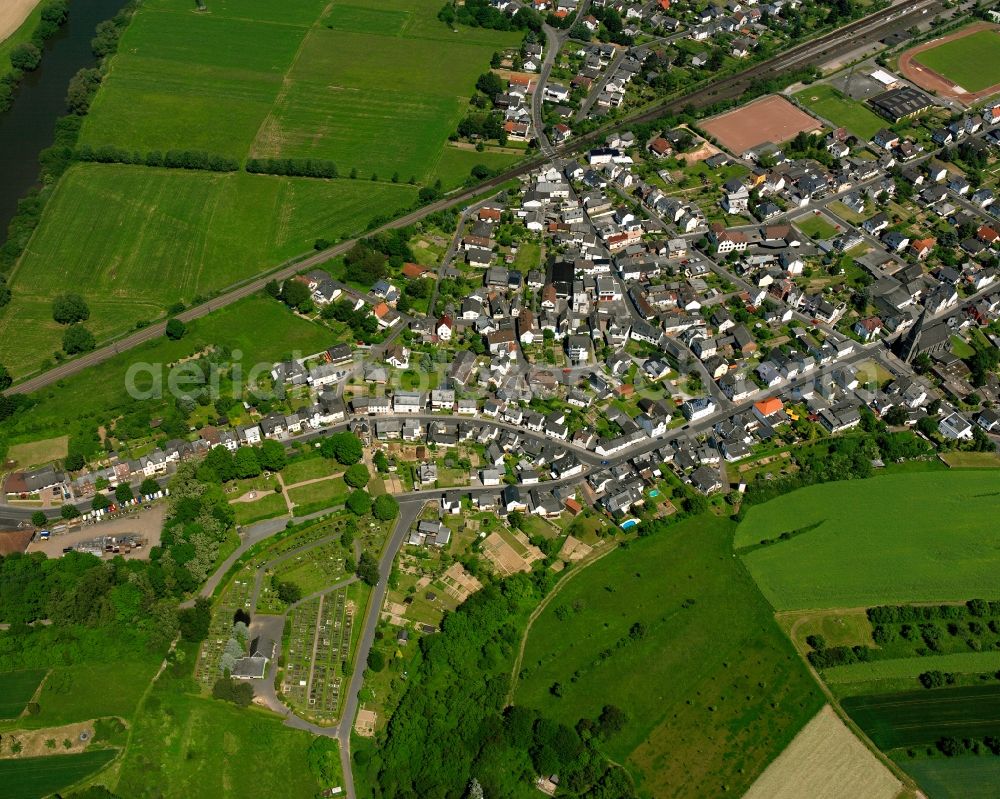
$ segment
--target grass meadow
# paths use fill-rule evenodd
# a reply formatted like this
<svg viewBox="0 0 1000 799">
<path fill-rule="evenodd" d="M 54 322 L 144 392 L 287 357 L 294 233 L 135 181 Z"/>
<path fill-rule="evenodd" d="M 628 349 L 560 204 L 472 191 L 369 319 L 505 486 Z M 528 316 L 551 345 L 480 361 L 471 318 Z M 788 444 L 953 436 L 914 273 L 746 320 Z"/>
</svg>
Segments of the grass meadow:
<svg viewBox="0 0 1000 799">
<path fill-rule="evenodd" d="M 118 750 L 106 749 L 88 751 L 76 754 L 29 758 L 0 760 L 0 781 L 5 799 L 42 799 L 63 788 L 73 785 L 91 773 L 103 767 L 116 756 Z"/>
<path fill-rule="evenodd" d="M 981 737 L 987 735 L 996 735 L 1000 726 L 1000 685 L 991 685 L 919 690 L 902 693 L 849 697 L 842 700 L 842 706 L 879 748 L 885 751 L 901 748 L 932 745 L 942 736 L 965 737 Z"/>
<path fill-rule="evenodd" d="M 287 514 L 287 506 L 282 495 L 268 492 L 253 502 L 242 502 L 233 504 L 233 510 L 235 511 L 237 524 L 245 525 Z"/>
<path fill-rule="evenodd" d="M 70 377 L 35 394 L 36 404 L 30 413 L 16 417 L 4 425 L 12 443 L 50 437 L 61 433 L 80 420 L 104 425 L 121 412 L 132 408 L 135 403 L 126 390 L 126 377 L 129 367 L 136 362 L 167 365 L 216 345 L 243 354 L 242 363 L 247 374 L 255 363 L 272 363 L 297 352 L 303 355 L 317 352 L 331 345 L 330 333 L 321 327 L 295 316 L 277 301 L 260 295 L 250 297 L 191 323 L 184 338 L 179 341 L 159 338 Z"/>
<path fill-rule="evenodd" d="M 697 797 L 728 792 L 740 796 L 822 706 L 820 694 L 730 546 L 733 526 L 729 521 L 702 516 L 612 552 L 569 581 L 537 618 L 528 635 L 514 702 L 538 708 L 546 715 L 573 726 L 581 717 L 596 718 L 605 704 L 615 704 L 628 714 L 629 724 L 605 745 L 609 757 L 626 765 L 640 782 L 640 791 L 656 796 Z M 629 636 L 636 622 L 644 626 L 644 635 Z"/>
<path fill-rule="evenodd" d="M 0 319 L 0 360 L 16 375 L 26 374 L 61 347 L 62 328 L 51 320 L 51 297 L 70 287 L 84 295 L 92 311 L 88 326 L 99 340 L 130 328 L 140 321 L 158 319 L 172 303 L 211 294 L 308 250 L 317 237 L 333 239 L 364 228 L 373 213 L 402 211 L 414 202 L 417 190 L 411 186 L 344 180 L 331 181 L 243 174 L 219 174 L 115 165 L 76 165 L 61 181 L 26 252 L 11 278 L 14 299 Z"/>
<path fill-rule="evenodd" d="M 9 719 L 16 718 L 22 712 L 47 673 L 47 669 L 31 669 L 0 673 L 0 719 Z"/>
<path fill-rule="evenodd" d="M 172 678 L 166 673 L 155 685 L 134 722 L 134 728 L 116 786 L 110 786 L 115 794 L 136 799 L 225 799 L 229 797 L 267 796 L 307 797 L 316 795 L 319 789 L 308 767 L 308 748 L 313 736 L 305 732 L 285 728 L 279 718 L 257 708 L 239 709 L 231 704 L 186 693 L 190 679 Z"/>
<path fill-rule="evenodd" d="M 982 652 L 968 652 L 870 661 L 866 663 L 856 663 L 828 668 L 823 671 L 824 682 L 832 685 L 910 678 L 916 679 L 921 673 L 932 670 L 961 674 L 974 674 L 997 671 L 1000 667 L 1000 651 L 986 651 Z"/>
<path fill-rule="evenodd" d="M 977 92 L 1000 83 L 1000 32 L 993 29 L 985 29 L 921 52 L 914 57 L 916 61 L 954 82 L 968 92 Z"/>
<path fill-rule="evenodd" d="M 766 597 L 777 610 L 850 607 L 923 601 L 933 602 L 974 597 L 1000 598 L 996 572 L 1000 559 L 1000 531 L 993 522 L 1000 507 L 1000 500 L 995 471 L 963 471 L 885 475 L 862 481 L 839 482 L 808 487 L 752 508 L 736 531 L 737 549 L 816 524 L 816 528 L 787 540 L 748 552 L 742 557 Z"/>
<path fill-rule="evenodd" d="M 795 94 L 796 100 L 811 111 L 834 124 L 845 128 L 860 139 L 867 141 L 871 139 L 879 129 L 885 126 L 885 122 L 861 103 L 845 96 L 833 87 L 826 84 L 814 84 Z"/>
</svg>

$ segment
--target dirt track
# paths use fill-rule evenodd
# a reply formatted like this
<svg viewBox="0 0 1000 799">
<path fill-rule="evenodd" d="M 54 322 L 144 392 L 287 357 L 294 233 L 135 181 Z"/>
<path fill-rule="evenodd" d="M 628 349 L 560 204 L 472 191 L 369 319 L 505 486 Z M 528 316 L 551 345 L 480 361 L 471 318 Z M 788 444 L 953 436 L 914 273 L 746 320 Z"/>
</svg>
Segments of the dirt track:
<svg viewBox="0 0 1000 799">
<path fill-rule="evenodd" d="M 898 67 L 901 75 L 916 85 L 941 97 L 958 101 L 966 106 L 970 106 L 993 95 L 1000 93 L 1000 83 L 977 92 L 956 91 L 955 83 L 934 71 L 918 63 L 915 59 L 919 54 L 947 42 L 962 38 L 985 29 L 996 29 L 1000 26 L 985 22 L 979 22 L 950 34 L 916 46 L 900 55 Z"/>
</svg>

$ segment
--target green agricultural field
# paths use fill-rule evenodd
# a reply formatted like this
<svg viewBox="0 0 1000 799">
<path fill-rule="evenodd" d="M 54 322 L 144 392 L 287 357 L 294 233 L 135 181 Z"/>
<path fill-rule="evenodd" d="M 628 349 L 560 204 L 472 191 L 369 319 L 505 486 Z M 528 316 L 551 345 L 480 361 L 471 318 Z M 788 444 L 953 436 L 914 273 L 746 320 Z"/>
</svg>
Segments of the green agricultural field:
<svg viewBox="0 0 1000 799">
<path fill-rule="evenodd" d="M 34 669 L 0 673 L 0 719 L 9 719 L 16 718 L 22 711 L 35 692 L 47 673 L 47 669 Z"/>
<path fill-rule="evenodd" d="M 82 663 L 67 667 L 55 667 L 46 680 L 38 700 L 40 711 L 37 715 L 26 716 L 21 721 L 22 726 L 36 729 L 73 723 L 106 716 L 132 717 L 143 693 L 160 665 L 161 657 L 148 654 L 104 663 Z M 103 689 L 113 685 L 115 690 Z"/>
<path fill-rule="evenodd" d="M 977 92 L 1000 83 L 1000 33 L 992 29 L 978 31 L 964 37 L 947 42 L 917 54 L 914 58 L 917 62 L 943 76 L 961 87 L 968 92 Z"/>
<path fill-rule="evenodd" d="M 609 758 L 626 765 L 640 781 L 640 789 L 656 796 L 691 797 L 743 792 L 823 705 L 815 685 L 729 546 L 734 525 L 727 520 L 701 516 L 608 554 L 571 579 L 543 611 L 529 631 L 514 702 L 537 708 L 547 716 L 573 726 L 581 717 L 596 718 L 607 703 L 621 707 L 630 718 L 625 728 L 604 746 Z M 638 623 L 642 632 L 629 635 Z"/>
<path fill-rule="evenodd" d="M 350 6 L 333 5 L 327 26 L 314 29 L 306 38 L 273 110 L 261 126 L 251 154 L 262 157 L 321 158 L 335 161 L 343 172 L 356 168 L 364 178 L 374 173 L 385 179 L 396 173 L 404 181 L 414 177 L 421 182 L 439 174 L 436 169 L 446 142 L 465 113 L 477 76 L 487 69 L 494 50 L 517 41 L 518 35 L 497 32 L 492 43 L 473 43 L 439 23 L 414 36 L 409 33 L 410 18 L 439 11 L 421 0 L 397 5 L 389 12 L 372 0 L 359 0 Z M 467 159 L 463 176 L 455 173 L 465 163 L 449 154 L 441 178 L 456 186 L 476 163 L 486 163 L 488 159 Z"/>
<path fill-rule="evenodd" d="M 29 415 L 16 417 L 0 426 L 0 430 L 11 438 L 12 442 L 38 440 L 65 433 L 67 427 L 79 422 L 106 423 L 120 412 L 135 407 L 126 389 L 126 376 L 133 363 L 167 365 L 214 346 L 224 347 L 231 353 L 242 352 L 241 362 L 247 375 L 257 363 L 270 364 L 297 352 L 305 354 L 319 351 L 331 344 L 329 331 L 294 315 L 280 303 L 262 295 L 245 299 L 191 323 L 186 336 L 178 342 L 159 338 L 61 381 L 59 388 L 52 387 L 36 394 L 36 404 Z M 164 399 L 156 405 L 159 410 L 167 404 Z"/>
<path fill-rule="evenodd" d="M 862 481 L 839 482 L 808 487 L 752 508 L 736 532 L 737 549 L 817 524 L 815 528 L 782 542 L 747 552 L 743 559 L 766 597 L 777 610 L 867 606 L 923 601 L 935 602 L 981 596 L 991 599 L 1000 598 L 1000 586 L 995 577 L 1000 561 L 1000 532 L 992 522 L 1000 508 L 1000 498 L 995 471 L 968 471 L 884 475 Z"/>
<path fill-rule="evenodd" d="M 0 317 L 0 358 L 16 375 L 29 372 L 60 347 L 61 328 L 51 320 L 51 298 L 71 285 L 85 297 L 91 308 L 90 328 L 99 339 L 128 329 L 139 321 L 157 319 L 175 301 L 189 302 L 248 278 L 291 257 L 309 250 L 317 237 L 332 239 L 362 230 L 374 215 L 399 212 L 413 204 L 417 190 L 411 186 L 259 176 L 237 173 L 226 175 L 91 164 L 74 167 L 60 183 L 26 254 L 10 279 L 15 299 Z"/>
<path fill-rule="evenodd" d="M 75 784 L 89 774 L 103 767 L 115 757 L 117 750 L 93 750 L 77 754 L 17 759 L 0 760 L 0 781 L 5 799 L 42 799 L 61 789 Z"/>
<path fill-rule="evenodd" d="M 932 670 L 964 674 L 974 674 L 998 671 L 1000 667 L 1000 651 L 972 652 L 968 652 L 929 656 L 917 656 L 910 658 L 897 658 L 838 666 L 823 670 L 823 677 L 825 682 L 832 685 L 880 680 L 894 680 L 902 678 L 917 678 L 921 673 Z"/>
<path fill-rule="evenodd" d="M 181 693 L 180 688 L 160 679 L 135 722 L 133 733 L 114 793 L 136 799 L 223 799 L 229 797 L 267 796 L 307 797 L 316 795 L 319 789 L 309 769 L 307 753 L 312 735 L 284 727 L 280 719 L 258 709 L 239 709 L 228 703 Z"/>
<path fill-rule="evenodd" d="M 833 87 L 826 84 L 814 84 L 795 94 L 796 100 L 811 111 L 837 125 L 843 127 L 860 139 L 870 141 L 877 131 L 885 126 L 885 122 L 861 103 L 843 95 Z"/>
<path fill-rule="evenodd" d="M 997 787 L 1000 783 L 1000 759 L 989 755 L 981 756 L 973 756 L 951 758 L 937 757 L 912 760 L 900 758 L 897 763 L 916 780 L 926 795 L 934 799 L 996 799 Z"/>
<path fill-rule="evenodd" d="M 842 702 L 843 708 L 880 749 L 886 751 L 906 747 L 931 745 L 942 736 L 967 737 L 982 737 L 988 735 L 1000 735 L 1000 685 L 993 685 L 947 688 L 845 698 Z"/>
</svg>

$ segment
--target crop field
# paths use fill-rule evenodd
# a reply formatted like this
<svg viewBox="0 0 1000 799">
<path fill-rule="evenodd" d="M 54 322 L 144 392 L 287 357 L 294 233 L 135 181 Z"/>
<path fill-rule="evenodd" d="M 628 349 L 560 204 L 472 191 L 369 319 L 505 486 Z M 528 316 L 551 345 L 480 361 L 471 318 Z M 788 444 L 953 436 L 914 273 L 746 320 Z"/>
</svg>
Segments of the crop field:
<svg viewBox="0 0 1000 799">
<path fill-rule="evenodd" d="M 316 237 L 334 238 L 363 229 L 372 216 L 407 209 L 416 198 L 415 187 L 344 180 L 331 181 L 250 175 L 244 173 L 216 174 L 91 164 L 74 166 L 59 185 L 39 227 L 11 280 L 15 300 L 0 319 L 0 358 L 16 374 L 23 374 L 60 347 L 61 328 L 51 319 L 51 298 L 71 285 L 84 296 L 91 308 L 90 329 L 100 338 L 133 327 L 137 321 L 159 318 L 174 301 L 189 303 L 196 297 L 222 289 L 310 249 Z"/>
<path fill-rule="evenodd" d="M 22 712 L 48 671 L 44 669 L 34 669 L 0 673 L 0 719 L 10 719 L 15 718 Z"/>
<path fill-rule="evenodd" d="M 838 666 L 823 670 L 824 681 L 831 685 L 879 680 L 894 680 L 907 677 L 916 678 L 922 673 L 931 670 L 963 674 L 972 674 L 997 671 L 1000 667 L 1000 651 L 985 651 L 983 652 L 968 652 L 907 658 L 897 658 Z"/>
<path fill-rule="evenodd" d="M 540 709 L 547 716 L 574 726 L 581 717 L 596 718 L 607 703 L 625 710 L 630 722 L 604 745 L 609 757 L 627 766 L 640 782 L 640 791 L 656 796 L 691 797 L 720 794 L 723 786 L 738 797 L 823 706 L 819 692 L 730 547 L 733 524 L 727 520 L 699 517 L 615 551 L 580 572 L 539 615 L 528 635 L 514 702 Z"/>
<path fill-rule="evenodd" d="M 440 7 L 422 0 L 397 4 L 390 10 L 370 0 L 356 0 L 349 4 L 334 4 L 322 27 L 314 28 L 305 40 L 270 115 L 263 124 L 251 150 L 254 156 L 330 159 L 345 173 L 354 168 L 365 178 L 374 173 L 385 179 L 396 173 L 405 181 L 412 177 L 422 182 L 435 174 L 446 141 L 465 112 L 478 75 L 487 69 L 493 51 L 518 40 L 517 34 L 495 32 L 487 41 L 471 41 L 462 34 L 456 35 L 434 18 Z M 455 185 L 455 158 L 451 156 L 443 177 Z M 421 26 L 411 33 L 413 21 L 427 15 L 438 24 Z M 469 158 L 462 180 L 474 164 L 490 160 Z"/>
<path fill-rule="evenodd" d="M 954 758 L 924 758 L 913 760 L 899 760 L 900 766 L 912 776 L 931 799 L 995 799 L 1000 781 L 1000 759 L 990 756 L 965 756 Z"/>
<path fill-rule="evenodd" d="M 0 760 L 0 781 L 5 799 L 41 799 L 65 787 L 75 784 L 89 774 L 103 767 L 116 756 L 116 749 L 86 751 L 76 754 L 29 758 Z"/>
<path fill-rule="evenodd" d="M 897 748 L 930 745 L 943 736 L 964 737 L 980 737 L 1000 734 L 1000 685 L 992 685 L 959 687 L 865 696 L 847 697 L 842 702 L 843 708 L 881 750 L 888 751 Z"/>
<path fill-rule="evenodd" d="M 895 799 L 902 784 L 866 747 L 845 725 L 830 706 L 825 706 L 754 783 L 743 799 L 838 799 L 842 797 L 864 797 L 868 799 Z"/>
<path fill-rule="evenodd" d="M 219 799 L 252 796 L 314 796 L 319 790 L 308 766 L 307 752 L 312 738 L 308 733 L 284 727 L 280 719 L 258 708 L 240 709 L 228 703 L 186 694 L 171 680 L 160 678 L 137 719 L 117 785 L 112 787 L 114 794 L 139 799 Z"/>
<path fill-rule="evenodd" d="M 777 610 L 870 606 L 882 604 L 963 599 L 978 596 L 993 599 L 1000 597 L 1000 585 L 994 577 L 1000 562 L 1000 532 L 991 521 L 1000 509 L 1000 496 L 994 471 L 970 471 L 884 475 L 867 480 L 832 483 L 808 487 L 752 508 L 735 533 L 737 549 L 818 523 L 818 527 L 788 540 L 748 552 L 743 559 L 766 597 Z"/>
<path fill-rule="evenodd" d="M 927 67 L 960 86 L 967 92 L 977 92 L 1000 83 L 1000 32 L 994 29 L 984 29 L 946 42 L 921 52 L 914 58 L 917 62 Z"/>
<path fill-rule="evenodd" d="M 845 96 L 831 86 L 824 84 L 815 84 L 795 94 L 796 100 L 811 111 L 834 124 L 843 127 L 860 139 L 868 141 L 885 125 L 884 121 L 861 103 Z"/>
</svg>

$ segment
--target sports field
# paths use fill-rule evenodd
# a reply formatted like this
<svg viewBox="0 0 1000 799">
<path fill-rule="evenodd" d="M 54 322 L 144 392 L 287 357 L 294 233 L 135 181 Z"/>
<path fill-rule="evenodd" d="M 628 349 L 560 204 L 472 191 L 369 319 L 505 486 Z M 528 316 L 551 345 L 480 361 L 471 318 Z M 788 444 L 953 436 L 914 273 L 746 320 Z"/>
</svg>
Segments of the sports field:
<svg viewBox="0 0 1000 799">
<path fill-rule="evenodd" d="M 730 521 L 703 516 L 635 542 L 602 558 L 570 580 L 539 616 L 529 631 L 514 702 L 535 707 L 550 717 L 573 726 L 581 717 L 595 718 L 607 703 L 623 708 L 630 720 L 622 731 L 603 745 L 610 758 L 627 766 L 640 782 L 640 793 L 658 797 L 701 797 L 723 793 L 723 784 L 733 796 L 740 796 L 823 705 L 817 689 L 728 544 L 734 527 Z"/>
<path fill-rule="evenodd" d="M 743 557 L 763 593 L 777 610 L 871 606 L 880 604 L 963 599 L 973 597 L 1000 598 L 1000 585 L 995 576 L 1000 562 L 1000 531 L 993 522 L 1000 510 L 1000 498 L 995 471 L 970 471 L 884 475 L 867 480 L 832 483 L 808 487 L 752 508 L 736 532 L 737 549 L 816 524 L 816 528 L 785 541 L 748 552 Z"/>
<path fill-rule="evenodd" d="M 5 799 L 42 799 L 65 787 L 73 785 L 89 774 L 104 766 L 116 756 L 117 750 L 109 749 L 89 751 L 77 754 L 17 759 L 0 759 L 0 784 Z"/>
<path fill-rule="evenodd" d="M 1000 32 L 994 29 L 984 29 L 943 43 L 921 52 L 914 57 L 916 61 L 941 75 L 968 92 L 977 92 L 1000 83 Z"/>
<path fill-rule="evenodd" d="M 885 125 L 884 121 L 860 103 L 843 95 L 833 87 L 826 84 L 814 84 L 795 94 L 796 100 L 813 112 L 834 124 L 845 128 L 860 139 L 868 141 Z"/>
<path fill-rule="evenodd" d="M 735 155 L 739 155 L 752 148 L 767 143 L 779 144 L 794 138 L 799 132 L 810 132 L 822 128 L 820 121 L 801 110 L 786 99 L 776 95 L 769 95 L 733 110 L 726 112 L 701 123 L 700 127 Z"/>
<path fill-rule="evenodd" d="M 902 784 L 853 734 L 828 704 L 809 723 L 775 761 L 771 763 L 746 794 L 743 799 L 838 799 L 842 797 L 864 797 L 868 799 L 895 799 Z"/>
<path fill-rule="evenodd" d="M 25 374 L 59 349 L 62 330 L 51 318 L 51 297 L 70 287 L 82 294 L 92 309 L 88 326 L 98 339 L 133 327 L 140 320 L 157 320 L 173 302 L 191 303 L 198 295 L 208 295 L 310 249 L 316 238 L 334 238 L 363 229 L 373 215 L 401 211 L 414 203 L 417 191 L 413 186 L 345 180 L 318 180 L 242 174 L 220 174 L 116 165 L 86 164 L 73 167 L 61 181 L 24 256 L 12 276 L 13 302 L 0 318 L 0 360 L 15 374 Z"/>
<path fill-rule="evenodd" d="M 992 756 L 976 756 L 972 755 L 954 758 L 935 757 L 912 760 L 902 759 L 898 761 L 901 767 L 917 780 L 926 795 L 934 799 L 996 799 L 997 787 L 1000 783 L 1000 759 Z"/>
<path fill-rule="evenodd" d="M 0 719 L 9 719 L 16 718 L 24 709 L 46 674 L 46 669 L 34 669 L 0 673 Z"/>
<path fill-rule="evenodd" d="M 991 685 L 948 688 L 845 698 L 842 702 L 844 709 L 881 750 L 886 751 L 898 748 L 933 744 L 942 736 L 963 737 L 980 737 L 1000 734 L 1000 685 Z"/>
</svg>

